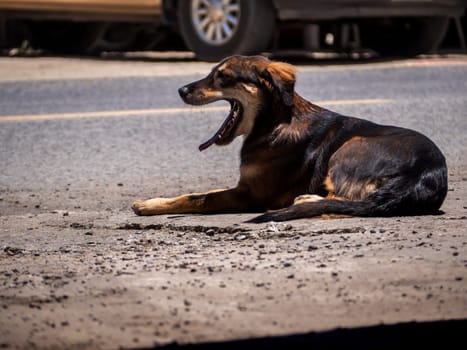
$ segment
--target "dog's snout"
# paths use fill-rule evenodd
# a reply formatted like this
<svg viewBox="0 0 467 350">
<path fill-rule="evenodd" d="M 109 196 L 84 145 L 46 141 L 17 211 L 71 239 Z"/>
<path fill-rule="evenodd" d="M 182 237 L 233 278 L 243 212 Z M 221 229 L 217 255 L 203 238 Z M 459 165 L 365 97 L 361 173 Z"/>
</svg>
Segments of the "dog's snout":
<svg viewBox="0 0 467 350">
<path fill-rule="evenodd" d="M 183 98 L 184 98 L 191 92 L 191 88 L 190 90 L 189 86 L 184 86 L 180 88 L 179 87 L 178 93 L 179 91 L 179 95 Z"/>
</svg>

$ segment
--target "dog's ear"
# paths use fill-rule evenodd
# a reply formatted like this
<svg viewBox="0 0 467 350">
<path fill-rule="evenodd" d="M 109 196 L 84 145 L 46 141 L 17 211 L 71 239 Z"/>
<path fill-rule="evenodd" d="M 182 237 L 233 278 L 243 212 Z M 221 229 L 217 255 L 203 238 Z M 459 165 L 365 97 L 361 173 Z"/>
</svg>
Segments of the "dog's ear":
<svg viewBox="0 0 467 350">
<path fill-rule="evenodd" d="M 274 91 L 272 93 L 276 92 L 281 96 L 279 96 L 285 105 L 289 106 L 293 105 L 294 93 L 294 89 L 296 78 L 296 69 L 291 65 L 286 63 L 280 62 L 272 62 L 267 65 L 259 72 L 261 77 L 265 79 L 271 86 Z"/>
</svg>

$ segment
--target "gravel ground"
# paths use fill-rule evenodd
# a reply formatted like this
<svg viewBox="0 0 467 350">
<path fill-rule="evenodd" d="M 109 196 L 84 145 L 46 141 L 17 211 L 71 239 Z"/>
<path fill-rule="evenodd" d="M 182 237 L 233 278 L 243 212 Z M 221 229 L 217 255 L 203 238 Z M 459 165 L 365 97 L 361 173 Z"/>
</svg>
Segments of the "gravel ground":
<svg viewBox="0 0 467 350">
<path fill-rule="evenodd" d="M 434 321 L 466 318 L 467 314 L 467 248 L 466 229 L 467 167 L 457 167 L 450 170 L 450 191 L 440 216 L 365 219 L 301 220 L 288 223 L 256 225 L 243 224 L 251 215 L 179 216 L 135 217 L 127 208 L 135 190 L 120 186 L 100 190 L 95 194 L 85 191 L 73 190 L 51 194 L 2 190 L 0 200 L 0 210 L 11 214 L 0 217 L 0 342 L 2 348 L 139 348 L 176 342 L 183 344 L 328 330 L 343 327 L 350 328 L 415 321 Z M 117 203 L 121 208 L 92 209 L 97 198 L 98 202 Z M 70 198 L 75 199 L 79 206 L 70 205 Z"/>
</svg>

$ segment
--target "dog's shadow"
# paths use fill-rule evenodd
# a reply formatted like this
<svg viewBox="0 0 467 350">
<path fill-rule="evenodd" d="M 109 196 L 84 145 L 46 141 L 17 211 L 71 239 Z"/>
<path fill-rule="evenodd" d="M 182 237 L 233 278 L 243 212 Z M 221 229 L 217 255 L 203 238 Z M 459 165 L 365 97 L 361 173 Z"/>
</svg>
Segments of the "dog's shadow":
<svg viewBox="0 0 467 350">
<path fill-rule="evenodd" d="M 329 331 L 266 337 L 241 340 L 192 344 L 180 344 L 174 343 L 162 346 L 156 346 L 152 349 L 174 350 L 172 349 L 207 350 L 216 349 L 231 350 L 238 349 L 273 350 L 292 349 L 296 350 L 309 349 L 328 349 L 341 348 L 376 349 L 453 348 L 465 341 L 464 335 L 467 328 L 467 319 L 462 320 L 448 320 L 425 322 L 410 322 L 391 325 L 382 325 L 354 328 L 340 328 Z"/>
</svg>

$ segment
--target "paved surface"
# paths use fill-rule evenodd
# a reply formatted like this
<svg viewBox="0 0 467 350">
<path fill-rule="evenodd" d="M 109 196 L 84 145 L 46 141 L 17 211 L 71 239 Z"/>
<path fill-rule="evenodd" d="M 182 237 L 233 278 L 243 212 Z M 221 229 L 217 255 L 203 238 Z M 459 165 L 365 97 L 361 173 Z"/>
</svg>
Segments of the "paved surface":
<svg viewBox="0 0 467 350">
<path fill-rule="evenodd" d="M 284 224 L 245 225 L 249 215 L 135 217 L 129 210 L 132 200 L 154 196 L 165 196 L 236 185 L 240 141 L 228 147 L 216 147 L 199 154 L 196 147 L 218 128 L 226 112 L 222 103 L 200 109 L 183 106 L 176 93 L 177 88 L 208 73 L 211 64 L 179 61 L 104 61 L 52 58 L 17 59 L 0 58 L 0 308 L 0 345 L 7 348 L 98 348 L 145 347 L 172 342 L 199 342 L 285 334 L 415 321 L 435 321 L 467 318 L 466 222 L 467 173 L 465 132 L 467 128 L 467 58 L 460 56 L 448 58 L 429 58 L 404 61 L 349 64 L 323 62 L 299 65 L 297 89 L 304 97 L 342 113 L 416 129 L 431 137 L 447 155 L 450 179 L 449 194 L 441 216 L 381 219 L 302 220 Z"/>
</svg>

